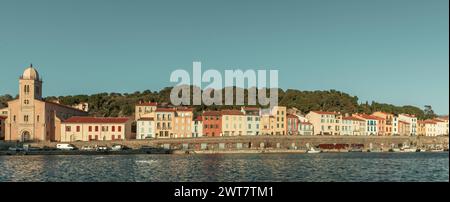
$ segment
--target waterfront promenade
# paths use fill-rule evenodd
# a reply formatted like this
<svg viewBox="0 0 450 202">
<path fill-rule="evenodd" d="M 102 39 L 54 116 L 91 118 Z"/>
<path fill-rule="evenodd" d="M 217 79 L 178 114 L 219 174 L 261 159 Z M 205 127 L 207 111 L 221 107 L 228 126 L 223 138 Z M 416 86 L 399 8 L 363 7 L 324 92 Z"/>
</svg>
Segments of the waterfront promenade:
<svg viewBox="0 0 450 202">
<path fill-rule="evenodd" d="M 176 151 L 197 151 L 197 153 L 255 153 L 263 151 L 272 152 L 301 152 L 306 150 L 307 146 L 332 145 L 340 144 L 348 146 L 341 151 L 348 151 L 352 145 L 356 145 L 365 151 L 372 149 L 380 149 L 384 151 L 405 145 L 421 148 L 430 148 L 438 146 L 448 149 L 449 140 L 448 136 L 431 137 L 425 137 L 421 136 L 411 137 L 394 136 L 390 137 L 380 136 L 239 136 L 235 137 L 214 137 L 192 138 L 162 139 L 135 140 L 117 141 L 101 141 L 79 142 L 69 142 L 78 148 L 85 146 L 91 146 L 100 145 L 110 147 L 115 144 L 120 144 L 132 149 L 139 149 L 143 147 L 161 148 Z M 38 148 L 55 148 L 58 142 L 36 142 L 28 143 L 31 147 Z M 14 142 L 2 142 L 0 145 L 0 150 L 6 150 L 10 147 L 17 144 Z M 332 148 L 327 151 L 335 151 Z"/>
</svg>

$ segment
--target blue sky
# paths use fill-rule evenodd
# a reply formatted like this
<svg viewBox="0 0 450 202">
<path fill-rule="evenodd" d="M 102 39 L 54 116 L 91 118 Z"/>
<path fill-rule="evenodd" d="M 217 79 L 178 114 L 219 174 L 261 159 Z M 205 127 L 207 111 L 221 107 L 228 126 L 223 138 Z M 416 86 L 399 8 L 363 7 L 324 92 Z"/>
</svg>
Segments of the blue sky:
<svg viewBox="0 0 450 202">
<path fill-rule="evenodd" d="M 259 0 L 230 1 L 212 0 L 171 0 L 167 1 L 129 0 L 0 0 L 0 94 L 17 94 L 18 77 L 32 61 L 44 79 L 44 95 L 89 94 L 103 92 L 133 92 L 147 89 L 158 90 L 163 87 L 173 85 L 169 80 L 170 74 L 173 70 L 182 68 L 191 71 L 193 61 L 202 61 L 202 69 L 279 69 L 279 86 L 284 89 L 317 90 L 337 89 L 358 96 L 361 102 L 372 100 L 399 105 L 415 105 L 421 107 L 429 103 L 438 113 L 447 114 L 449 110 L 449 53 L 448 0 L 289 0 L 279 1 Z"/>
</svg>

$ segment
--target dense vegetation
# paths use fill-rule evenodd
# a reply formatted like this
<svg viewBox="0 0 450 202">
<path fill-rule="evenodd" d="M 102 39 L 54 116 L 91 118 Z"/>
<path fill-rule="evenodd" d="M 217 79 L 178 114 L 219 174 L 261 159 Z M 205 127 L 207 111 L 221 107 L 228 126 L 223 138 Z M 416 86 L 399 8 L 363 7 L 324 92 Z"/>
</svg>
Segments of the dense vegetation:
<svg viewBox="0 0 450 202">
<path fill-rule="evenodd" d="M 289 89 L 285 91 L 279 88 L 279 105 L 290 107 L 295 107 L 303 113 L 306 113 L 312 110 L 337 111 L 344 113 L 371 113 L 375 111 L 383 111 L 391 113 L 404 113 L 413 114 L 422 119 L 428 118 L 432 118 L 436 116 L 430 105 L 424 106 L 423 110 L 415 106 L 395 106 L 391 104 L 387 104 L 374 102 L 370 103 L 359 103 L 358 97 L 334 90 L 322 91 L 302 91 Z M 102 93 L 90 95 L 58 96 L 60 97 L 51 96 L 44 98 L 49 101 L 58 100 L 61 104 L 70 105 L 77 104 L 83 102 L 89 102 L 90 114 L 94 116 L 100 116 L 104 117 L 109 116 L 129 116 L 134 114 L 134 105 L 140 101 L 150 101 L 165 104 L 170 103 L 170 97 L 171 87 L 166 87 L 158 92 L 148 90 L 141 92 L 135 92 L 130 94 L 126 93 Z M 213 109 L 238 108 L 241 106 L 194 106 L 196 115 L 203 110 L 208 109 Z M 14 99 L 11 95 L 0 96 L 0 108 L 7 107 L 7 101 Z M 246 89 L 244 94 L 247 95 Z"/>
</svg>

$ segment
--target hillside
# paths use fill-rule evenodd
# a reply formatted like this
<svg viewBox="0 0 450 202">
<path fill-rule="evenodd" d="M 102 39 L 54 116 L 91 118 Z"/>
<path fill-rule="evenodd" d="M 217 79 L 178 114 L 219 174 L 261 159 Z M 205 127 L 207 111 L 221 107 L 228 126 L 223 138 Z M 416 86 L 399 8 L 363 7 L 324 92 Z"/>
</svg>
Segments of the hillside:
<svg viewBox="0 0 450 202">
<path fill-rule="evenodd" d="M 375 102 L 369 103 L 360 103 L 357 96 L 352 96 L 346 93 L 334 90 L 320 91 L 303 91 L 290 89 L 286 90 L 279 89 L 279 105 L 290 107 L 295 107 L 303 113 L 306 113 L 312 110 L 337 111 L 344 113 L 371 113 L 375 111 L 383 111 L 393 113 L 404 113 L 413 114 L 422 119 L 427 118 L 431 118 L 436 116 L 430 106 L 425 106 L 425 110 L 415 106 L 397 106 L 389 104 Z M 149 101 L 161 103 L 170 103 L 170 96 L 171 87 L 167 87 L 159 91 L 146 90 L 142 92 L 126 93 L 101 93 L 89 95 L 84 95 L 62 96 L 56 97 L 52 96 L 44 98 L 49 101 L 58 100 L 61 104 L 70 105 L 77 104 L 81 102 L 85 102 L 89 103 L 90 113 L 93 116 L 99 116 L 103 117 L 110 116 L 114 117 L 119 116 L 129 116 L 134 114 L 134 105 L 140 101 Z M 220 109 L 238 108 L 241 106 L 208 106 L 201 105 L 199 106 L 194 106 L 195 110 L 195 114 L 199 114 L 202 110 L 209 109 L 213 110 Z M 10 95 L 0 96 L 0 108 L 6 107 L 8 101 L 14 98 Z M 244 90 L 245 96 L 248 90 Z"/>
</svg>

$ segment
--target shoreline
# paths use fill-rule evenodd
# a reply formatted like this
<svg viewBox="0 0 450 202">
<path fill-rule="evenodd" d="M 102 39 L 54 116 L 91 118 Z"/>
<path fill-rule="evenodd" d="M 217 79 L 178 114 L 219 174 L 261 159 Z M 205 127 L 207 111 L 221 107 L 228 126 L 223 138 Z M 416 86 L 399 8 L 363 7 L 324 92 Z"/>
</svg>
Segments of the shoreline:
<svg viewBox="0 0 450 202">
<path fill-rule="evenodd" d="M 248 150 L 201 150 L 197 151 L 191 150 L 169 150 L 155 149 L 146 151 L 144 150 L 134 150 L 112 151 L 86 151 L 74 150 L 70 151 L 64 150 L 42 151 L 37 150 L 27 151 L 0 151 L 0 156 L 40 156 L 63 155 L 67 156 L 74 155 L 94 156 L 99 155 L 141 155 L 139 154 L 158 155 L 164 154 L 169 155 L 198 155 L 221 154 L 296 154 L 315 155 L 315 153 L 307 153 L 307 150 L 300 150 L 278 149 L 270 149 L 260 150 L 256 149 Z M 360 151 L 338 150 L 324 150 L 319 153 L 448 153 L 448 151 L 431 151 L 411 152 L 407 152 L 399 151 L 401 152 L 385 151 Z"/>
</svg>

